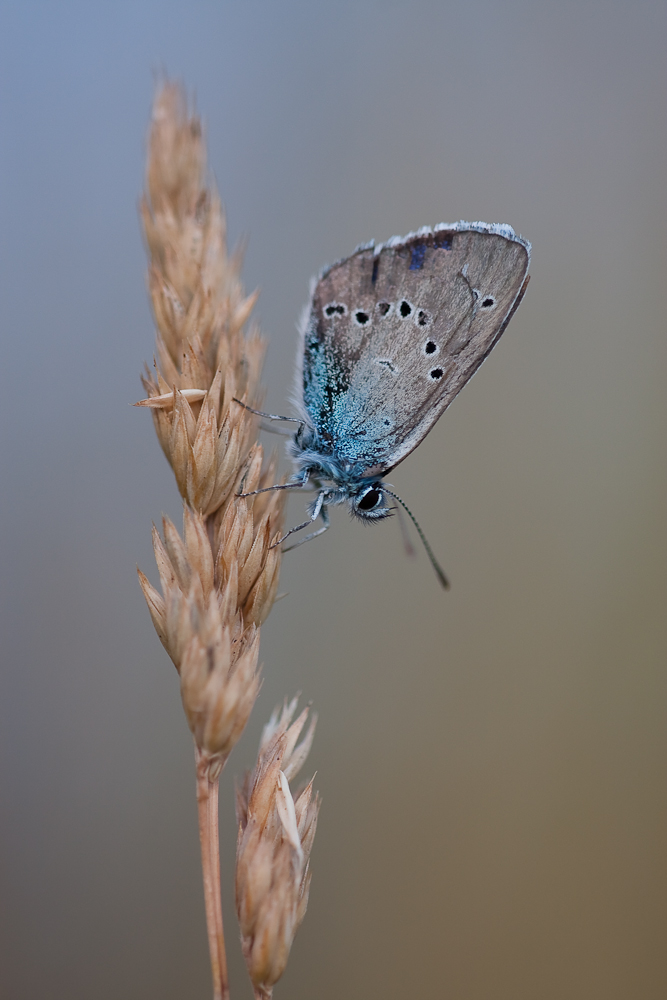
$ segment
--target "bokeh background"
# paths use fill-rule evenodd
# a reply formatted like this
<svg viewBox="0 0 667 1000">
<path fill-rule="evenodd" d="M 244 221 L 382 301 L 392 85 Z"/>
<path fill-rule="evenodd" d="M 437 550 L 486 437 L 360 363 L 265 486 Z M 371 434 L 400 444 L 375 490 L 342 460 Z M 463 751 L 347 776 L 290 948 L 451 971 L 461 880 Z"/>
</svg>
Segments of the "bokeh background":
<svg viewBox="0 0 667 1000">
<path fill-rule="evenodd" d="M 258 314 L 271 343 L 266 370 L 269 406 L 284 411 L 291 384 L 298 318 L 313 273 L 363 242 L 458 218 L 510 223 L 533 243 L 532 283 L 501 344 L 427 439 L 391 479 L 416 512 L 454 584 L 442 593 L 424 556 L 406 558 L 395 522 L 366 530 L 337 510 L 330 533 L 285 559 L 280 602 L 262 633 L 265 687 L 221 787 L 223 875 L 234 999 L 250 997 L 232 918 L 233 775 L 252 763 L 261 726 L 275 703 L 299 690 L 321 715 L 311 761 L 324 801 L 315 848 L 311 903 L 276 998 L 442 997 L 451 1000 L 658 1000 L 667 996 L 667 743 L 666 526 L 667 8 L 661 0 L 392 0 L 220 2 L 3 0 L 0 25 L 1 133 L 2 412 L 0 994 L 10 1000 L 202 999 L 210 995 L 194 797 L 192 751 L 172 666 L 154 634 L 134 575 L 137 562 L 155 579 L 149 526 L 163 511 L 180 518 L 179 498 L 146 413 L 131 408 L 153 340 L 137 211 L 154 78 L 164 71 L 185 81 L 207 123 L 211 164 L 227 207 L 231 242 L 248 236 L 245 283 L 262 288 Z M 303 500 L 295 498 L 289 516 L 300 520 Z"/>
</svg>

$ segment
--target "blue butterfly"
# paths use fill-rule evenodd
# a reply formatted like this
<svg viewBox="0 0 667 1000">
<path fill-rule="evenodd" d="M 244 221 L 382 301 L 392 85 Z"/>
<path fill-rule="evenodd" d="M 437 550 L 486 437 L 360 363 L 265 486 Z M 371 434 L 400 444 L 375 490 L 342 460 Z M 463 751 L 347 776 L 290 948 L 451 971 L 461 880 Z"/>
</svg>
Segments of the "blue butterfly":
<svg viewBox="0 0 667 1000">
<path fill-rule="evenodd" d="M 296 469 L 290 481 L 279 488 L 313 487 L 317 492 L 306 521 L 289 530 L 282 540 L 321 518 L 322 526 L 295 544 L 300 544 L 324 532 L 329 526 L 328 507 L 346 502 L 353 515 L 367 522 L 382 520 L 393 513 L 390 497 L 402 505 L 415 525 L 442 585 L 449 586 L 416 520 L 403 501 L 384 484 L 383 478 L 416 448 L 498 341 L 523 297 L 529 280 L 530 245 L 506 225 L 461 222 L 428 227 L 376 246 L 371 242 L 322 272 L 312 287 L 310 304 L 304 316 L 297 370 L 297 419 L 262 413 L 270 419 L 295 420 L 300 424 L 288 447 Z"/>
</svg>

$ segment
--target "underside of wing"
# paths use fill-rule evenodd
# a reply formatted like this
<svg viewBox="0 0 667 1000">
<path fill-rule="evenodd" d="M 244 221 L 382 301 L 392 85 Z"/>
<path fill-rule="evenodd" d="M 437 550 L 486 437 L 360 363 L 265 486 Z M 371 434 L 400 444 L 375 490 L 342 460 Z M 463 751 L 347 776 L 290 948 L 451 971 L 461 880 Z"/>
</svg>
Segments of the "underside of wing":
<svg viewBox="0 0 667 1000">
<path fill-rule="evenodd" d="M 408 455 L 419 443 L 490 352 L 507 325 L 525 290 L 531 247 L 507 226 L 487 226 L 481 223 L 460 223 L 429 228 L 377 247 L 369 244 L 324 272 L 315 287 L 304 332 L 303 357 L 303 402 L 323 447 L 355 465 L 364 465 L 369 475 L 384 474 Z"/>
</svg>

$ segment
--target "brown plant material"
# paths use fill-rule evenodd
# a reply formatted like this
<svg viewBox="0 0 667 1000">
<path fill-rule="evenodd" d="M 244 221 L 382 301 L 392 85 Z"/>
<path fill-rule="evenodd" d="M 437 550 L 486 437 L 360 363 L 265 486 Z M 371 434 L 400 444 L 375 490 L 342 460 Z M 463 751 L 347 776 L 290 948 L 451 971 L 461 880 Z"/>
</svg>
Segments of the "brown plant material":
<svg viewBox="0 0 667 1000">
<path fill-rule="evenodd" d="M 179 672 L 184 710 L 196 744 L 197 790 L 208 931 L 215 1000 L 228 998 L 220 897 L 217 797 L 219 773 L 246 724 L 259 690 L 259 629 L 275 600 L 280 565 L 284 494 L 278 491 L 240 499 L 237 494 L 275 484 L 275 461 L 263 468 L 263 449 L 257 441 L 258 419 L 248 408 L 261 405 L 260 374 L 265 345 L 256 327 L 246 328 L 257 294 L 246 296 L 240 279 L 241 255 L 227 253 L 225 223 L 216 187 L 207 179 L 205 147 L 199 118 L 189 112 L 182 87 L 168 82 L 157 91 L 148 141 L 147 179 L 141 214 L 150 261 L 148 281 L 156 327 L 156 358 L 153 372 L 147 367 L 142 381 L 148 397 L 137 404 L 150 409 L 160 444 L 172 468 L 185 505 L 182 537 L 168 517 L 163 519 L 163 536 L 153 529 L 153 545 L 160 578 L 160 593 L 139 570 L 139 579 L 156 631 Z"/>
<path fill-rule="evenodd" d="M 169 518 L 163 518 L 163 539 L 154 527 L 153 544 L 163 593 L 156 590 L 140 570 L 139 579 L 156 630 L 179 673 L 185 714 L 199 750 L 208 759 L 210 779 L 216 778 L 244 728 L 259 690 L 258 654 L 259 648 L 259 627 L 270 611 L 278 585 L 279 547 L 270 548 L 279 536 L 281 517 L 279 493 L 273 493 L 256 512 L 244 498 L 228 506 L 220 520 L 208 519 L 185 506 L 183 539 Z M 266 476 L 274 475 L 270 467 Z"/>
<path fill-rule="evenodd" d="M 202 863 L 204 897 L 210 957 L 214 990 L 214 1000 L 227 1000 L 229 994 L 227 982 L 227 968 L 222 913 L 220 874 L 219 835 L 218 779 L 210 780 L 208 762 L 204 755 L 196 747 L 195 751 L 196 767 L 196 784 Z"/>
<path fill-rule="evenodd" d="M 190 507 L 207 515 L 215 513 L 228 499 L 256 438 L 257 418 L 234 401 L 234 397 L 255 408 L 261 403 L 259 382 L 265 344 L 254 326 L 245 337 L 243 333 L 258 294 L 245 295 L 240 277 L 241 254 L 227 254 L 225 221 L 215 186 L 206 184 L 206 156 L 200 120 L 188 112 L 186 97 L 179 85 L 165 84 L 156 96 L 148 145 L 147 190 L 140 207 L 149 256 L 149 288 L 157 330 L 155 371 L 147 369 L 142 380 L 148 397 L 138 405 L 150 406 L 161 447 L 172 467 L 181 494 Z"/>
<path fill-rule="evenodd" d="M 139 578 L 157 632 L 180 674 L 184 710 L 197 746 L 209 761 L 209 777 L 215 778 L 246 724 L 258 690 L 258 630 L 275 600 L 279 574 L 283 500 L 281 491 L 240 499 L 235 495 L 275 483 L 275 463 L 271 462 L 262 474 L 263 452 L 257 441 L 257 417 L 235 399 L 254 407 L 261 403 L 259 377 L 265 346 L 256 328 L 243 334 L 256 296 L 245 296 L 240 278 L 240 255 L 227 255 L 224 219 L 216 190 L 206 183 L 206 157 L 200 120 L 188 112 L 186 97 L 179 86 L 168 82 L 157 92 L 148 143 L 147 191 L 140 208 L 150 257 L 149 285 L 156 325 L 156 361 L 154 374 L 147 369 L 142 381 L 149 397 L 137 404 L 150 407 L 159 441 L 172 467 L 184 502 L 184 529 L 182 539 L 170 519 L 163 519 L 163 540 L 154 529 L 153 540 L 162 593 L 153 588 L 141 572 Z"/>
<path fill-rule="evenodd" d="M 236 872 L 236 902 L 244 956 L 257 998 L 268 1000 L 272 996 L 273 986 L 284 972 L 295 934 L 306 912 L 310 882 L 309 858 L 315 834 L 320 802 L 318 794 L 313 795 L 313 780 L 293 797 L 289 784 L 304 764 L 312 743 L 316 720 L 314 716 L 302 742 L 297 744 L 309 714 L 306 707 L 293 723 L 297 703 L 296 698 L 280 710 L 276 709 L 262 735 L 255 771 L 246 775 L 243 785 L 237 791 L 237 821 L 239 825 Z"/>
</svg>

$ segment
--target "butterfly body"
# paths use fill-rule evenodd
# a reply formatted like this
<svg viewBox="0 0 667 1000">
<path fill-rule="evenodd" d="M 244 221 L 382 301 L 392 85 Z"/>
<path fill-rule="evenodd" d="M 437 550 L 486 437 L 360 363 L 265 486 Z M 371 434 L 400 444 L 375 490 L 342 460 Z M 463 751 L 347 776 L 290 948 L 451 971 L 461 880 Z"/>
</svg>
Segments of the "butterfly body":
<svg viewBox="0 0 667 1000">
<path fill-rule="evenodd" d="M 289 448 L 295 464 L 294 482 L 313 482 L 320 493 L 310 510 L 313 520 L 331 504 L 347 502 L 352 513 L 366 520 L 379 520 L 392 512 L 382 478 L 404 459 L 421 441 L 495 345 L 525 292 L 531 247 L 508 226 L 460 222 L 423 229 L 377 246 L 371 243 L 358 248 L 352 255 L 324 270 L 315 283 L 302 330 L 296 399 L 302 422 Z"/>
</svg>

